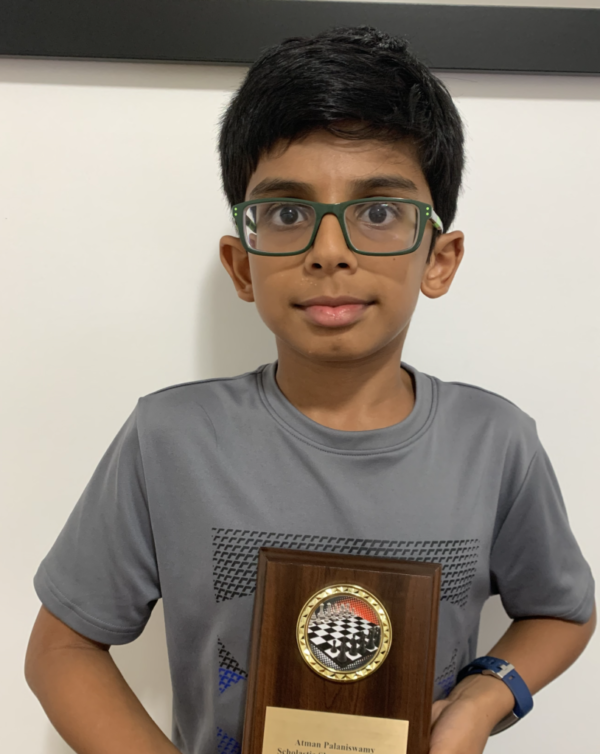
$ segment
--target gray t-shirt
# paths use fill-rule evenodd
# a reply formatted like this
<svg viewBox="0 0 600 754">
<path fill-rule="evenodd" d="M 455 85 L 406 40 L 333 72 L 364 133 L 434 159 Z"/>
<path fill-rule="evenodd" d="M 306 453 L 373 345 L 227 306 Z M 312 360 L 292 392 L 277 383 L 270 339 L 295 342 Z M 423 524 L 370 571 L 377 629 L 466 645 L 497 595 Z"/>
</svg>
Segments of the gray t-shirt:
<svg viewBox="0 0 600 754">
<path fill-rule="evenodd" d="M 454 685 L 457 671 L 474 657 L 481 607 L 490 594 L 498 593 L 512 618 L 548 616 L 583 622 L 592 615 L 594 581 L 571 531 L 556 478 L 538 438 L 533 420 L 505 399 L 470 385 L 443 382 L 404 365 L 414 378 L 417 401 L 410 415 L 401 423 L 379 430 L 352 432 L 331 429 L 311 421 L 288 402 L 275 382 L 276 363 L 234 378 L 202 381 L 172 387 L 142 398 L 108 450 L 35 578 L 35 588 L 44 605 L 67 625 L 91 639 L 108 644 L 125 644 L 140 635 L 157 600 L 162 597 L 174 694 L 174 743 L 186 754 L 238 754 L 247 677 L 250 624 L 259 547 L 266 546 L 393 557 L 442 563 L 443 567 L 434 697 L 443 698 Z"/>
</svg>

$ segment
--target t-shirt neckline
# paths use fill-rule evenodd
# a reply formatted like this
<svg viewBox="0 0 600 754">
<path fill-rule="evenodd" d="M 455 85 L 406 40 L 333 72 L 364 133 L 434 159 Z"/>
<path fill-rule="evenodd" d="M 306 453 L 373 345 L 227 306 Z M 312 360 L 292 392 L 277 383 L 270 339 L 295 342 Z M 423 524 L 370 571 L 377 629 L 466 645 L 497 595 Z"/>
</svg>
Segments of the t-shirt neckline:
<svg viewBox="0 0 600 754">
<path fill-rule="evenodd" d="M 260 367 L 257 371 L 259 394 L 266 408 L 276 421 L 299 439 L 327 451 L 361 455 L 386 452 L 390 452 L 415 441 L 426 431 L 433 417 L 437 400 L 434 380 L 402 361 L 402 367 L 412 375 L 415 388 L 415 403 L 411 412 L 404 420 L 396 424 L 380 429 L 360 431 L 348 431 L 329 428 L 314 421 L 298 410 L 283 394 L 276 381 L 277 361 Z"/>
</svg>

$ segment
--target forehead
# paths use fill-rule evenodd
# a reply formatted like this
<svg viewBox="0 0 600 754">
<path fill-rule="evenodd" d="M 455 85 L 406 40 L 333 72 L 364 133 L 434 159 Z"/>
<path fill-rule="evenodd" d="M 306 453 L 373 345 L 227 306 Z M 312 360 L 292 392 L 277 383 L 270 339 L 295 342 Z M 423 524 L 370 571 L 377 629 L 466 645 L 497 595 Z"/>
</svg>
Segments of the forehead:
<svg viewBox="0 0 600 754">
<path fill-rule="evenodd" d="M 418 160 L 414 146 L 409 141 L 390 143 L 368 139 L 343 139 L 325 131 L 316 131 L 289 144 L 280 142 L 269 152 L 262 156 L 248 184 L 246 198 L 261 181 L 282 179 L 311 185 L 317 200 L 330 201 L 343 201 L 346 197 L 350 186 L 358 181 L 375 179 L 379 175 L 388 177 L 392 175 L 407 179 L 417 187 L 414 196 L 430 202 L 431 198 L 428 185 Z"/>
</svg>

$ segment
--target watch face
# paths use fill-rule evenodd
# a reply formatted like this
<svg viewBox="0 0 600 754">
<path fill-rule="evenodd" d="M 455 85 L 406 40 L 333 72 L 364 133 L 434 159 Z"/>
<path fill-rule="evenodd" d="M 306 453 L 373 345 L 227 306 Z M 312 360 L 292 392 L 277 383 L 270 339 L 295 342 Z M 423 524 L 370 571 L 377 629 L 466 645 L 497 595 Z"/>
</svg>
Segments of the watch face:
<svg viewBox="0 0 600 754">
<path fill-rule="evenodd" d="M 328 587 L 316 593 L 307 601 L 300 614 L 297 626 L 297 640 L 301 656 L 313 671 L 330 680 L 341 682 L 357 681 L 368 676 L 380 667 L 390 651 L 392 635 L 389 617 L 382 603 L 372 594 L 363 588 L 351 585 L 341 584 Z"/>
</svg>

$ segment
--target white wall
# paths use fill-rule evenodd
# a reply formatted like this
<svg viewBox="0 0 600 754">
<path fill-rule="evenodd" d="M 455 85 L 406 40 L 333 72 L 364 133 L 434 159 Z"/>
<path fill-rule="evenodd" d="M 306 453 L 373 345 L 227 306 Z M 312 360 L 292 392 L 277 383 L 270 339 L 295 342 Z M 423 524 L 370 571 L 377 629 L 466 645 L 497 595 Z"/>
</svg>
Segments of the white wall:
<svg viewBox="0 0 600 754">
<path fill-rule="evenodd" d="M 349 0 L 353 2 L 385 2 L 399 4 L 423 4 L 446 5 L 467 5 L 529 7 L 580 8 L 595 9 L 600 8 L 600 0 Z"/>
<path fill-rule="evenodd" d="M 220 190 L 215 144 L 218 117 L 244 70 L 193 66 L 0 59 L 0 220 L 2 336 L 2 495 L 0 545 L 4 599 L 0 624 L 2 749 L 16 753 L 65 754 L 69 750 L 53 731 L 21 677 L 27 636 L 38 608 L 31 579 L 110 440 L 141 395 L 172 383 L 245 371 L 274 358 L 272 339 L 250 307 L 237 301 L 218 261 L 217 241 L 230 227 Z M 469 167 L 457 225 L 467 232 L 467 255 L 452 293 L 444 301 L 421 301 L 407 345 L 406 361 L 442 377 L 478 383 L 507 396 L 535 417 L 562 484 L 575 532 L 596 573 L 600 574 L 597 497 L 600 444 L 598 415 L 600 250 L 597 221 L 600 204 L 600 79 L 457 75 L 445 76 L 469 127 Z M 565 677 L 538 696 L 536 713 L 490 744 L 488 752 L 559 754 L 596 751 L 597 680 L 600 675 L 600 641 L 596 639 L 584 658 Z M 170 695 L 160 607 L 143 636 L 132 645 L 115 650 L 120 666 L 152 714 L 168 730 Z M 485 612 L 482 642 L 484 651 L 507 621 L 494 602 Z"/>
</svg>

